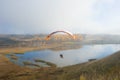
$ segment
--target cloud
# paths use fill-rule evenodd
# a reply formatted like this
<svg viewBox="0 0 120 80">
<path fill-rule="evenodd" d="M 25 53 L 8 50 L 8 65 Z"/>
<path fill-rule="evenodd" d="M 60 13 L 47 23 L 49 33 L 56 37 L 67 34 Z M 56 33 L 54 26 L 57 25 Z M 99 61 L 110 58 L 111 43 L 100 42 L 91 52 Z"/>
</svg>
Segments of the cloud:
<svg viewBox="0 0 120 80">
<path fill-rule="evenodd" d="M 18 1 L 14 0 L 3 0 L 5 1 L 0 1 L 0 32 L 5 33 L 7 32 L 10 33 L 49 33 L 49 32 L 60 29 L 65 29 L 75 33 L 92 33 L 90 34 L 103 33 L 120 34 L 119 30 L 120 16 L 120 12 L 119 7 L 120 9 L 119 2 L 120 4 L 119 0 L 34 0 L 36 1 L 30 0 L 22 0 Z M 8 25 L 10 27 L 6 27 L 3 23 Z"/>
<path fill-rule="evenodd" d="M 105 33 L 114 34 L 120 34 L 118 30 L 120 25 L 119 22 L 120 24 L 120 9 L 119 11 L 120 5 L 119 6 L 120 2 L 119 0 L 100 0 L 99 3 L 98 1 L 94 7 L 94 12 L 95 12 L 94 16 L 95 14 L 94 20 L 98 22 L 99 24 L 103 24 L 102 25 L 101 27 L 106 31 L 103 33 L 107 32 Z"/>
</svg>

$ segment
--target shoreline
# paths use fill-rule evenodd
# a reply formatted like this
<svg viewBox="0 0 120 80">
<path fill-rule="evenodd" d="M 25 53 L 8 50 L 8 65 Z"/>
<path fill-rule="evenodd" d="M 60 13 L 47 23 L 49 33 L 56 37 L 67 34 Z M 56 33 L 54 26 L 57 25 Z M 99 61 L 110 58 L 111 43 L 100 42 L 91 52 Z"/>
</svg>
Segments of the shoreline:
<svg viewBox="0 0 120 80">
<path fill-rule="evenodd" d="M 3 54 L 16 53 L 23 53 L 31 51 L 40 50 L 48 49 L 46 48 L 34 47 L 16 47 L 18 48 L 14 47 L 10 47 L 12 48 L 0 48 L 0 54 L 2 54 L 3 56 Z"/>
<path fill-rule="evenodd" d="M 104 78 L 108 77 L 109 79 L 103 79 L 104 80 L 109 80 L 111 78 L 113 77 L 115 80 L 118 76 L 119 79 L 119 70 L 120 72 L 119 66 L 120 60 L 119 62 L 120 56 L 120 51 L 116 52 L 114 53 L 116 54 L 111 55 L 100 60 L 79 64 L 68 66 L 60 68 L 54 67 L 46 67 L 44 68 L 42 67 L 35 69 L 30 68 L 26 67 L 22 67 L 15 64 L 9 61 L 9 60 L 6 56 L 5 58 L 5 54 L 9 54 L 10 52 L 19 53 L 23 53 L 29 51 L 39 50 L 48 49 L 44 47 L 45 48 L 27 47 L 23 47 L 15 48 L 11 47 L 13 48 L 0 48 L 0 76 L 0 80 L 37 80 L 35 79 L 42 80 L 73 80 L 82 80 L 82 78 L 86 78 L 85 80 L 89 80 L 87 78 L 89 78 L 88 76 L 92 76 L 90 78 L 94 78 L 97 79 L 98 77 L 91 75 L 97 75 L 101 80 L 101 75 Z M 37 60 L 35 61 L 42 62 L 41 60 Z M 112 72 L 115 72 L 115 76 L 113 76 L 114 73 Z M 102 72 L 101 74 L 101 70 L 103 70 Z M 104 76 L 102 75 L 103 73 L 104 75 Z M 107 66 L 110 65 L 112 66 Z M 105 73 L 108 72 L 110 73 Z M 111 76 L 108 76 L 109 75 Z"/>
</svg>

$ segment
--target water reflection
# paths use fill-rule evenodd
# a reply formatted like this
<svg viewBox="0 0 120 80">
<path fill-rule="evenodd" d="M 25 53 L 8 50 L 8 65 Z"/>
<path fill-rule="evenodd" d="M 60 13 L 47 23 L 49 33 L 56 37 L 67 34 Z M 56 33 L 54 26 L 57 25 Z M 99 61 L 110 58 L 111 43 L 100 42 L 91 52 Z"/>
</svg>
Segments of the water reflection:
<svg viewBox="0 0 120 80">
<path fill-rule="evenodd" d="M 60 51 L 45 50 L 39 51 L 35 51 L 27 52 L 23 54 L 16 54 L 17 57 L 19 57 L 18 60 L 14 61 L 13 59 L 9 59 L 16 64 L 23 66 L 24 66 L 23 62 L 26 61 L 27 61 L 37 64 L 44 66 L 46 65 L 44 63 L 44 65 L 40 63 L 36 63 L 35 60 L 38 59 L 53 63 L 57 65 L 58 67 L 62 67 L 76 64 L 81 63 L 88 61 L 88 59 L 100 59 L 112 54 L 117 51 L 120 50 L 120 45 L 92 45 L 94 46 L 90 45 L 86 45 L 84 46 L 79 49 L 70 50 Z M 10 58 L 8 54 L 7 56 Z"/>
</svg>

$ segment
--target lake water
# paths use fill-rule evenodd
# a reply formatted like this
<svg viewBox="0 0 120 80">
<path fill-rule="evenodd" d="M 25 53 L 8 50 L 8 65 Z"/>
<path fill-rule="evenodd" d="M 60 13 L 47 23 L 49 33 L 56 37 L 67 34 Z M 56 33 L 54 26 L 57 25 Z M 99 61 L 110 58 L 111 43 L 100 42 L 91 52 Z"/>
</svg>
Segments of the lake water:
<svg viewBox="0 0 120 80">
<path fill-rule="evenodd" d="M 113 45 L 87 45 L 80 47 L 82 48 L 77 49 L 67 50 L 59 51 L 45 50 L 35 51 L 27 52 L 23 54 L 16 54 L 14 55 L 18 57 L 18 59 L 16 60 L 12 59 L 9 54 L 8 56 L 7 54 L 7 56 L 10 60 L 12 62 L 18 65 L 23 66 L 24 66 L 23 62 L 27 61 L 31 63 L 32 63 L 45 67 L 49 66 L 48 65 L 44 63 L 39 62 L 35 62 L 36 58 L 38 61 L 39 59 L 45 61 L 53 63 L 57 65 L 57 67 L 62 67 L 66 66 L 73 65 L 81 63 L 86 62 L 90 59 L 100 59 L 110 55 L 120 50 L 120 45 L 115 45 L 111 44 Z M 63 58 L 60 57 L 60 54 L 64 55 L 63 56 Z"/>
</svg>

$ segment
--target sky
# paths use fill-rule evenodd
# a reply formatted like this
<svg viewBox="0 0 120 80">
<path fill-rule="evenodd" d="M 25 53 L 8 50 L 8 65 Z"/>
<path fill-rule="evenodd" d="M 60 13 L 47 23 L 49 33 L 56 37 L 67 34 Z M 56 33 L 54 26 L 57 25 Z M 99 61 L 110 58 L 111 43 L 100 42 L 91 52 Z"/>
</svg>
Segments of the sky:
<svg viewBox="0 0 120 80">
<path fill-rule="evenodd" d="M 0 34 L 34 34 L 47 33 L 51 33 L 52 31 L 61 30 L 65 30 L 69 31 L 73 33 L 90 34 L 120 34 L 120 0 L 0 0 Z"/>
</svg>

